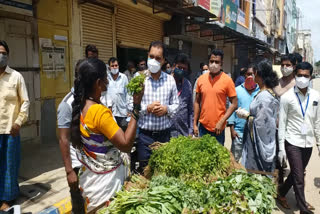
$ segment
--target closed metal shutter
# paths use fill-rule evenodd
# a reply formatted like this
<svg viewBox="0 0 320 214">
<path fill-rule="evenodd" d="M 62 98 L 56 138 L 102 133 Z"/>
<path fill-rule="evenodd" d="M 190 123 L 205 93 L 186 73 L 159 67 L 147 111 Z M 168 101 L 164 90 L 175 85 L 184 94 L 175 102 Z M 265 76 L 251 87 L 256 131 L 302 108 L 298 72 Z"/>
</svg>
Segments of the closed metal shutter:
<svg viewBox="0 0 320 214">
<path fill-rule="evenodd" d="M 98 48 L 99 54 L 99 58 L 105 62 L 107 62 L 110 57 L 112 57 L 112 40 L 113 42 L 112 34 L 113 36 L 112 29 L 112 10 L 107 8 L 102 7 L 89 3 L 85 3 L 87 4 L 82 4 L 81 16 L 82 26 L 82 41 L 83 53 L 85 53 L 85 47 L 89 44 L 93 44 Z"/>
<path fill-rule="evenodd" d="M 163 35 L 163 21 L 159 19 L 154 16 L 145 14 L 140 11 L 123 7 L 118 7 L 118 10 L 116 14 L 116 32 L 117 44 L 121 46 L 121 45 L 126 46 L 137 48 L 148 48 L 151 41 L 160 40 L 161 42 Z"/>
</svg>

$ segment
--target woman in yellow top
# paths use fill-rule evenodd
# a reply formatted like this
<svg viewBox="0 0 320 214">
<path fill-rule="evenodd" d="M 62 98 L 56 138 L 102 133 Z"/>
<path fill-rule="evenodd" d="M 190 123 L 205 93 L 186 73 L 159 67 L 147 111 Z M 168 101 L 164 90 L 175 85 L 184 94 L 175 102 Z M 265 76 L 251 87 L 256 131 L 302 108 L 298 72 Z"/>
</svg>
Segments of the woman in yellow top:
<svg viewBox="0 0 320 214">
<path fill-rule="evenodd" d="M 127 154 L 131 151 L 136 132 L 142 94 L 134 95 L 134 109 L 131 120 L 125 133 L 119 128 L 112 115 L 111 110 L 100 103 L 101 94 L 107 90 L 108 81 L 105 63 L 98 59 L 91 58 L 83 61 L 80 65 L 74 84 L 74 96 L 71 131 L 71 140 L 74 146 L 79 150 L 78 155 L 78 159 L 83 165 L 79 173 L 79 183 L 82 194 L 86 201 L 88 212 L 110 199 L 122 186 L 128 174 L 129 159 Z"/>
</svg>

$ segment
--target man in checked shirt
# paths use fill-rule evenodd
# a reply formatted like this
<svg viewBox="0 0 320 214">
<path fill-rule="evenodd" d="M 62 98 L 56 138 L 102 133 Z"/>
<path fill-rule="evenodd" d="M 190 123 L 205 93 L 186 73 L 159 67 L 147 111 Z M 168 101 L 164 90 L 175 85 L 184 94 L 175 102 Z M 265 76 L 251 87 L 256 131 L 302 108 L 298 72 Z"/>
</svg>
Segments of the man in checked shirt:
<svg viewBox="0 0 320 214">
<path fill-rule="evenodd" d="M 148 74 L 145 81 L 145 86 L 144 95 L 141 104 L 141 112 L 140 119 L 138 123 L 139 131 L 137 149 L 139 165 L 139 171 L 141 172 L 148 163 L 151 153 L 150 145 L 155 142 L 168 142 L 170 139 L 170 128 L 172 125 L 172 118 L 178 109 L 179 103 L 177 88 L 174 78 L 161 70 L 161 68 L 165 61 L 166 50 L 162 42 L 158 41 L 155 41 L 150 44 L 149 48 L 147 66 L 148 64 Z"/>
</svg>

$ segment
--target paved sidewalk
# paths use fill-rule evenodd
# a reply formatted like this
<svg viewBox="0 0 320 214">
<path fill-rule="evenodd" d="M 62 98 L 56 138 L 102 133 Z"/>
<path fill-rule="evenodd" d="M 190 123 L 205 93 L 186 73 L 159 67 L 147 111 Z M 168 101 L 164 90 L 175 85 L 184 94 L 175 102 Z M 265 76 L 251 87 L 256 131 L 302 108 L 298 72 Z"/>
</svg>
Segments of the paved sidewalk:
<svg viewBox="0 0 320 214">
<path fill-rule="evenodd" d="M 19 180 L 21 193 L 16 203 L 21 205 L 22 213 L 37 213 L 69 197 L 69 188 L 67 183 L 58 143 L 52 144 L 27 143 L 22 145 L 22 156 Z"/>
</svg>

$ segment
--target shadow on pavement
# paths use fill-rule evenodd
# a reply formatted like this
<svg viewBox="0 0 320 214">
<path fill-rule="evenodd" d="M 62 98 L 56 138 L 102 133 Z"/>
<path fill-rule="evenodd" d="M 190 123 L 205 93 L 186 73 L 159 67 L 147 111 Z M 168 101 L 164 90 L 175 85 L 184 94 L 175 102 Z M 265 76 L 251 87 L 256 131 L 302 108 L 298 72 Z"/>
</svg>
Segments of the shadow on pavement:
<svg viewBox="0 0 320 214">
<path fill-rule="evenodd" d="M 319 177 L 315 177 L 317 178 L 314 178 L 314 186 L 318 188 L 320 188 L 320 178 Z"/>
<path fill-rule="evenodd" d="M 28 200 L 35 202 L 41 198 L 43 196 L 51 189 L 51 185 L 50 184 L 36 183 L 35 184 L 25 185 L 21 185 L 20 188 L 20 193 L 21 197 L 19 197 L 19 203 L 22 203 Z"/>
<path fill-rule="evenodd" d="M 276 203 L 277 207 L 277 209 L 284 213 L 285 214 L 294 214 L 294 213 L 297 209 L 292 210 L 294 209 L 290 208 L 292 209 L 287 209 L 283 208 L 277 201 L 277 205 Z"/>
<path fill-rule="evenodd" d="M 294 214 L 294 212 L 298 210 L 298 207 L 296 205 L 295 195 L 293 190 L 292 189 L 287 193 L 286 198 L 290 208 L 292 209 L 286 209 L 281 206 L 278 202 L 278 200 L 276 204 L 277 204 L 278 211 L 279 210 L 285 214 Z"/>
</svg>

